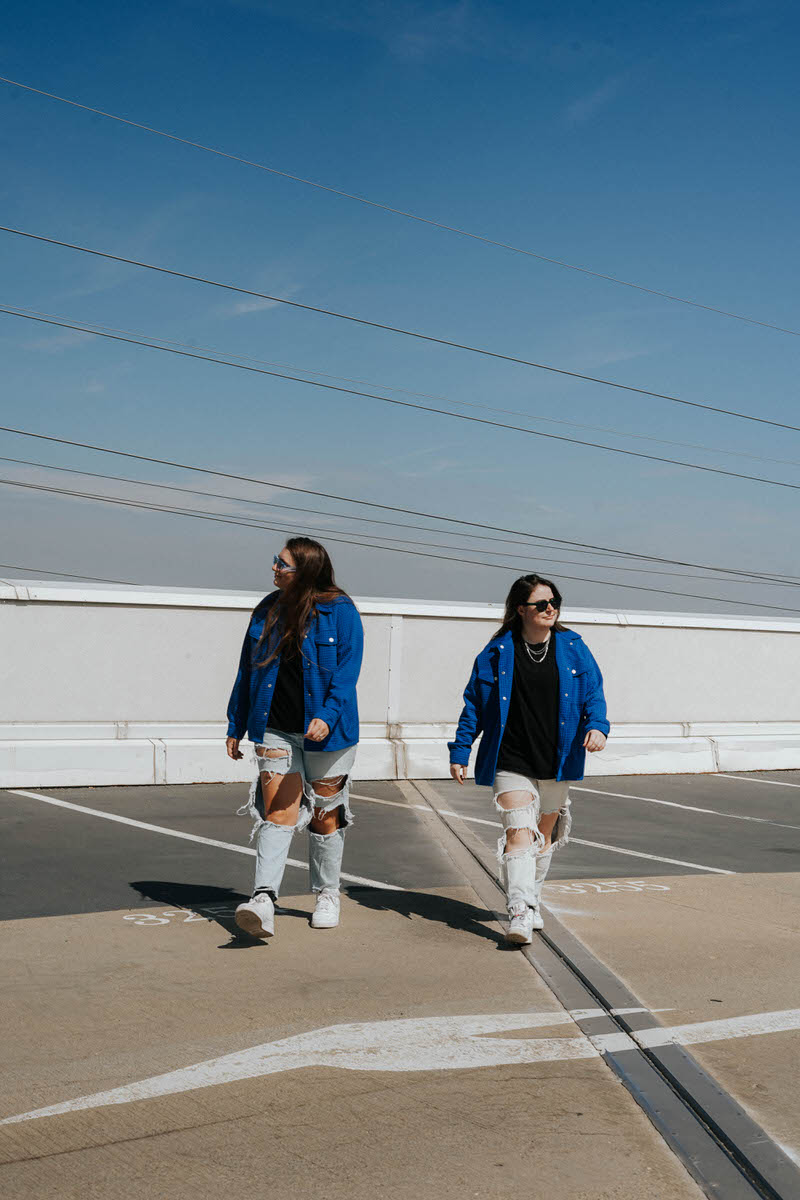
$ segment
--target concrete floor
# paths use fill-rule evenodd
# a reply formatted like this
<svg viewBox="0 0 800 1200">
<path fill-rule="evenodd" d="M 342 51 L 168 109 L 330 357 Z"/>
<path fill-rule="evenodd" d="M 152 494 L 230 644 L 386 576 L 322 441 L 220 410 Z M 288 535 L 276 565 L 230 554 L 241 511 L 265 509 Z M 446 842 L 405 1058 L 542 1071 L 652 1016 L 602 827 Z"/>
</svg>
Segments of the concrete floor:
<svg viewBox="0 0 800 1200">
<path fill-rule="evenodd" d="M 362 782 L 354 786 L 356 823 L 348 838 L 344 870 L 362 881 L 349 884 L 338 931 L 310 931 L 307 870 L 289 866 L 275 940 L 254 944 L 232 937 L 232 909 L 251 888 L 253 857 L 247 853 L 248 819 L 234 815 L 247 790 L 225 785 L 112 789 L 31 789 L 79 808 L 0 791 L 0 835 L 6 852 L 0 937 L 11 1012 L 3 1019 L 4 1115 L 11 1116 L 206 1064 L 174 1090 L 0 1126 L 0 1190 L 7 1197 L 250 1197 L 263 1193 L 331 1198 L 508 1196 L 534 1190 L 545 1171 L 548 1193 L 565 1200 L 696 1197 L 700 1192 L 599 1057 L 582 1056 L 580 1033 L 521 954 L 505 951 L 498 927 L 460 875 L 436 834 L 436 825 L 397 784 Z M 573 792 L 575 840 L 557 856 L 545 898 L 562 919 L 651 1006 L 671 1025 L 762 1014 L 797 1007 L 800 910 L 800 785 L 800 772 L 752 777 L 593 778 Z M 783 1144 L 796 1151 L 800 1112 L 792 1070 L 800 1035 L 791 1030 L 701 1042 L 690 1049 Z M 497 838 L 487 790 L 437 782 L 434 786 L 489 844 Z M 237 1054 L 231 1078 L 208 1062 Z M 306 848 L 298 838 L 291 857 L 302 863 Z M 426 1022 L 421 1026 L 385 1026 L 397 1020 Z M 175 838 L 143 824 L 187 835 Z"/>
</svg>

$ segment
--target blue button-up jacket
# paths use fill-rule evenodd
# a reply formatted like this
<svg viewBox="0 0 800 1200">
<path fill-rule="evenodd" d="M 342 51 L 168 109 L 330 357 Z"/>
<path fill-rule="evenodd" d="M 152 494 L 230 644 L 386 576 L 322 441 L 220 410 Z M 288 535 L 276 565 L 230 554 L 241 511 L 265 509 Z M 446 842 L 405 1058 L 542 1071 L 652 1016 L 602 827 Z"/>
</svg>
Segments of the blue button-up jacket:
<svg viewBox="0 0 800 1200">
<path fill-rule="evenodd" d="M 476 658 L 464 695 L 464 704 L 454 740 L 448 744 L 451 762 L 467 766 L 473 742 L 479 734 L 483 734 L 476 761 L 475 779 L 478 784 L 490 786 L 493 782 L 501 743 L 507 721 L 513 685 L 514 659 L 513 638 L 509 632 L 492 639 Z M 607 735 L 609 731 L 601 671 L 579 634 L 566 630 L 553 633 L 559 684 L 559 713 L 556 780 L 581 780 L 584 774 L 585 752 L 582 744 L 588 730 L 597 730 Z"/>
<path fill-rule="evenodd" d="M 359 722 L 356 691 L 363 653 L 363 627 L 358 611 L 349 597 L 341 596 L 330 601 L 318 603 L 303 642 L 303 671 L 305 730 L 315 717 L 329 725 L 330 734 L 321 742 L 305 741 L 306 750 L 340 750 L 359 741 Z M 264 598 L 254 610 L 244 641 L 238 670 L 228 706 L 228 736 L 241 739 L 246 731 L 254 743 L 261 742 L 268 722 L 273 692 L 280 664 L 280 654 L 265 666 L 256 665 L 267 657 L 269 650 L 263 645 L 256 651 L 267 613 L 280 594 L 276 591 Z"/>
</svg>

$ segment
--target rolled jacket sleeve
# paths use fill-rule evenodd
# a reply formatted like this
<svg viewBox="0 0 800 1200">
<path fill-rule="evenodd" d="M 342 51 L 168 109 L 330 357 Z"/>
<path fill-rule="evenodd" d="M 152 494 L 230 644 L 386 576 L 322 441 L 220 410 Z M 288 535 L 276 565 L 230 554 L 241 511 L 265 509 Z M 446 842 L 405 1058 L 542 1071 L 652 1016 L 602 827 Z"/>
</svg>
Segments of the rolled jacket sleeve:
<svg viewBox="0 0 800 1200">
<path fill-rule="evenodd" d="M 607 707 L 604 692 L 602 674 L 598 665 L 590 651 L 586 647 L 585 652 L 588 657 L 589 663 L 587 669 L 587 684 L 583 707 L 584 724 L 587 730 L 596 730 L 602 733 L 607 737 L 610 731 L 610 724 L 607 718 Z"/>
<path fill-rule="evenodd" d="M 334 617 L 336 625 L 338 649 L 337 664 L 332 673 L 322 707 L 317 709 L 312 716 L 323 721 L 332 729 L 341 714 L 344 706 L 353 699 L 362 664 L 363 652 L 363 628 L 361 617 L 353 603 L 341 603 L 334 606 Z"/>
<path fill-rule="evenodd" d="M 228 727 L 227 736 L 241 739 L 247 730 L 249 707 L 250 675 L 251 666 L 250 661 L 250 639 L 246 630 L 237 673 L 231 693 L 227 711 L 228 721 Z"/>
<path fill-rule="evenodd" d="M 477 680 L 477 659 L 463 694 L 464 703 L 453 741 L 448 743 L 451 764 L 468 765 L 470 755 L 473 743 L 483 729 L 483 720 L 482 703 Z"/>
</svg>

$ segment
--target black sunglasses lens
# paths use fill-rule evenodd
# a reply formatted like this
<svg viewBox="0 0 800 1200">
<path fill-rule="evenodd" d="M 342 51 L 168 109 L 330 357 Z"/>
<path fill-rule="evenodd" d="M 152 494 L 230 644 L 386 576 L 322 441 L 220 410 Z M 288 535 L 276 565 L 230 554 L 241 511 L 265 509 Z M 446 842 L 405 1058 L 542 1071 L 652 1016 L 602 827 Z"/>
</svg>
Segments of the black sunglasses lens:
<svg viewBox="0 0 800 1200">
<path fill-rule="evenodd" d="M 535 606 L 538 612 L 543 613 L 552 605 L 555 609 L 556 605 L 554 600 L 540 600 L 535 602 Z"/>
</svg>

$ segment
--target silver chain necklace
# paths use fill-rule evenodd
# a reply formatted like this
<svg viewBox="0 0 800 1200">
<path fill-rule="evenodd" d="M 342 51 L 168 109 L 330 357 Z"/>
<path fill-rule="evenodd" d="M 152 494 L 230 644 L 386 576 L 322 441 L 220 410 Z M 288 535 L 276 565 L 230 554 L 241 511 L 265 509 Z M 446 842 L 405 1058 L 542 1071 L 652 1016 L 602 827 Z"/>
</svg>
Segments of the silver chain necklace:
<svg viewBox="0 0 800 1200">
<path fill-rule="evenodd" d="M 542 650 L 534 651 L 529 643 L 523 637 L 523 644 L 530 660 L 536 664 L 540 664 L 544 662 L 548 652 L 551 639 L 549 636 Z"/>
</svg>

